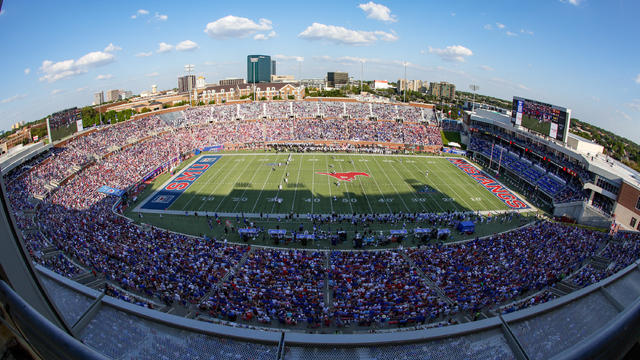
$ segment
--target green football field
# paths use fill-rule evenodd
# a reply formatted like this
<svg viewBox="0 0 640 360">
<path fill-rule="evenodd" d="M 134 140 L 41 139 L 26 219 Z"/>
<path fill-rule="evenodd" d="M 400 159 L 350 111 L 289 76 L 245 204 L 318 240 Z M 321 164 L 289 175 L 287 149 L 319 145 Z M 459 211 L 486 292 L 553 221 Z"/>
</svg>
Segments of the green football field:
<svg viewBox="0 0 640 360">
<path fill-rule="evenodd" d="M 263 153 L 259 154 L 225 154 L 191 185 L 166 209 L 168 213 L 178 214 L 187 211 L 224 213 L 303 214 L 329 214 L 411 212 L 434 212 L 478 210 L 507 210 L 507 206 L 500 200 L 444 158 L 415 156 L 392 156 L 313 153 L 309 154 Z M 333 173 L 351 181 L 340 180 L 333 176 L 320 173 Z M 345 175 L 353 172 L 367 175 Z"/>
</svg>

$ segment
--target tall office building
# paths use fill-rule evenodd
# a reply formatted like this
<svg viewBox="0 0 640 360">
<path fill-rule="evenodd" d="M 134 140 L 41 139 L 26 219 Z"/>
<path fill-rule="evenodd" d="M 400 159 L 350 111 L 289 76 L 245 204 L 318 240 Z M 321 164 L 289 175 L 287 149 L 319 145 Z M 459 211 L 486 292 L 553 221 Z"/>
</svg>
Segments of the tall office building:
<svg viewBox="0 0 640 360">
<path fill-rule="evenodd" d="M 270 82 L 272 66 L 272 62 L 270 56 L 264 55 L 247 55 L 247 82 L 249 83 Z"/>
<path fill-rule="evenodd" d="M 334 88 L 339 88 L 343 86 L 348 84 L 349 80 L 349 77 L 347 72 L 328 72 L 327 75 L 327 87 Z"/>
<path fill-rule="evenodd" d="M 276 60 L 272 60 L 271 63 L 271 74 L 272 76 L 277 74 L 276 71 Z"/>
<path fill-rule="evenodd" d="M 97 93 L 94 93 L 94 99 L 93 104 L 96 105 L 104 103 L 104 93 L 105 92 L 101 91 Z"/>
<path fill-rule="evenodd" d="M 441 98 L 455 99 L 455 85 L 450 83 L 444 82 L 437 83 L 432 81 L 429 88 L 429 94 L 433 96 L 438 98 L 443 97 Z"/>
<path fill-rule="evenodd" d="M 118 101 L 120 98 L 120 90 L 114 89 L 116 90 L 108 90 L 106 93 L 106 100 L 107 102 L 114 101 Z"/>
<path fill-rule="evenodd" d="M 178 78 L 178 92 L 181 93 L 188 92 L 188 91 L 196 88 L 196 76 L 194 75 L 187 75 Z M 191 83 L 190 85 L 188 84 Z"/>
</svg>

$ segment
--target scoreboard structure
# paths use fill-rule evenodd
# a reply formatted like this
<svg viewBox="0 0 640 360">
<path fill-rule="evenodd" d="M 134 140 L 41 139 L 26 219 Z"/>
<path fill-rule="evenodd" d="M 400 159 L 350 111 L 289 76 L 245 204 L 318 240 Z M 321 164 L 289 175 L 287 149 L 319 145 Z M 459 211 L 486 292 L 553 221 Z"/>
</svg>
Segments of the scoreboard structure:
<svg viewBox="0 0 640 360">
<path fill-rule="evenodd" d="M 82 116 L 79 108 L 72 108 L 60 111 L 53 114 L 47 118 L 47 129 L 50 141 L 53 142 L 83 130 Z"/>
<path fill-rule="evenodd" d="M 567 139 L 569 127 L 570 127 L 571 110 L 566 108 L 537 101 L 514 96 L 512 107 L 512 124 L 524 127 L 540 134 L 565 143 Z"/>
</svg>

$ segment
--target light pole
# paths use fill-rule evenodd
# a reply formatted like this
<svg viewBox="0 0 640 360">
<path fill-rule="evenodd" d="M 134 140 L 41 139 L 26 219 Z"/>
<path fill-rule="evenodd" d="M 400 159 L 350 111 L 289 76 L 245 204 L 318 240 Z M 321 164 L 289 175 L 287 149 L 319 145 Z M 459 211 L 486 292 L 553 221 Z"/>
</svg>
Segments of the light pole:
<svg viewBox="0 0 640 360">
<path fill-rule="evenodd" d="M 252 64 L 252 70 L 253 76 L 252 74 L 253 86 L 253 91 L 252 89 L 253 95 L 253 100 L 255 103 L 256 98 L 255 89 L 255 85 L 256 81 L 255 76 L 255 64 L 257 63 L 258 59 L 259 58 L 254 57 L 250 59 L 250 60 Z"/>
<path fill-rule="evenodd" d="M 474 93 L 473 96 L 472 108 L 472 112 L 474 112 L 475 106 L 475 95 L 477 90 L 479 90 L 479 86 L 474 84 L 471 84 L 469 87 L 473 92 Z"/>
<path fill-rule="evenodd" d="M 188 82 L 188 86 L 187 86 L 189 94 L 189 106 L 193 105 L 192 104 L 191 93 L 191 86 L 192 88 L 191 80 L 191 76 L 190 78 L 191 73 L 194 69 L 194 65 L 192 64 L 188 64 L 184 66 L 184 67 L 188 74 L 187 80 Z"/>
<path fill-rule="evenodd" d="M 363 59 L 361 59 L 361 73 L 360 90 L 360 94 L 362 97 L 363 85 L 363 71 L 365 60 Z"/>
<path fill-rule="evenodd" d="M 403 62 L 404 68 L 404 89 L 403 93 L 404 97 L 404 101 L 406 104 L 406 94 L 408 86 L 408 82 L 406 72 L 407 66 L 407 62 Z"/>
</svg>

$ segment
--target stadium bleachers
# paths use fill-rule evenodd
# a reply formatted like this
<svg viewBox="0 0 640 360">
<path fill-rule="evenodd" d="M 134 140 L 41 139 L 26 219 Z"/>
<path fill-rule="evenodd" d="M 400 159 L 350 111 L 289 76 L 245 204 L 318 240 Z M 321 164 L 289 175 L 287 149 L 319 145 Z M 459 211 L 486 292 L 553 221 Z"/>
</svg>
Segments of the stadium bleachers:
<svg viewBox="0 0 640 360">
<path fill-rule="evenodd" d="M 172 233 L 159 229 L 144 230 L 111 212 L 116 200 L 94 190 L 103 185 L 125 189 L 167 159 L 206 145 L 229 142 L 248 143 L 269 137 L 278 140 L 339 139 L 438 144 L 439 130 L 416 122 L 370 121 L 365 115 L 373 106 L 359 104 L 349 109 L 350 119 L 288 119 L 286 105 L 275 106 L 273 111 L 286 113 L 267 119 L 235 120 L 238 106 L 205 107 L 185 112 L 184 117 L 167 119 L 152 116 L 105 128 L 74 139 L 41 162 L 33 161 L 34 169 L 9 175 L 8 195 L 14 212 L 21 215 L 18 225 L 24 230 L 34 227 L 36 232 L 24 232 L 26 244 L 35 261 L 69 278 L 85 272 L 93 272 L 119 287 L 110 290 L 114 296 L 145 306 L 150 305 L 144 299 L 168 305 L 179 305 L 204 312 L 221 319 L 278 326 L 334 327 L 353 326 L 405 326 L 452 319 L 460 313 L 473 314 L 479 310 L 494 309 L 553 286 L 564 276 L 580 269 L 585 272 L 575 275 L 575 285 L 582 286 L 612 274 L 638 258 L 637 235 L 626 234 L 617 242 L 608 242 L 608 235 L 584 229 L 549 223 L 544 223 L 488 238 L 448 246 L 430 245 L 417 249 L 370 252 L 312 252 L 255 248 Z M 504 148 L 493 147 L 486 141 L 472 137 L 472 148 L 498 161 L 551 194 L 562 194 L 569 187 L 542 171 L 540 166 Z M 88 153 L 104 156 L 53 191 L 36 208 L 30 198 L 41 190 L 42 185 L 63 178 L 69 165 L 83 165 Z M 292 102 L 288 107 L 303 114 L 313 114 L 314 108 L 335 115 L 341 113 L 338 105 Z M 605 269 L 590 267 L 587 262 L 600 249 L 612 265 Z M 255 116 L 261 109 L 254 104 L 241 111 L 244 116 Z M 378 111 L 381 118 L 397 115 L 400 110 L 393 108 Z M 88 337 L 95 346 L 103 346 L 103 335 L 95 334 Z M 110 154 L 110 148 L 123 145 L 136 138 L 144 139 Z M 537 300 L 519 305 L 541 302 L 552 297 L 540 296 Z M 417 222 L 429 223 L 428 219 L 415 216 Z M 418 116 L 417 110 L 405 110 L 411 116 Z M 42 256 L 45 248 L 56 255 Z M 168 123 L 173 131 L 163 132 Z M 150 131 L 158 134 L 145 138 Z"/>
</svg>

